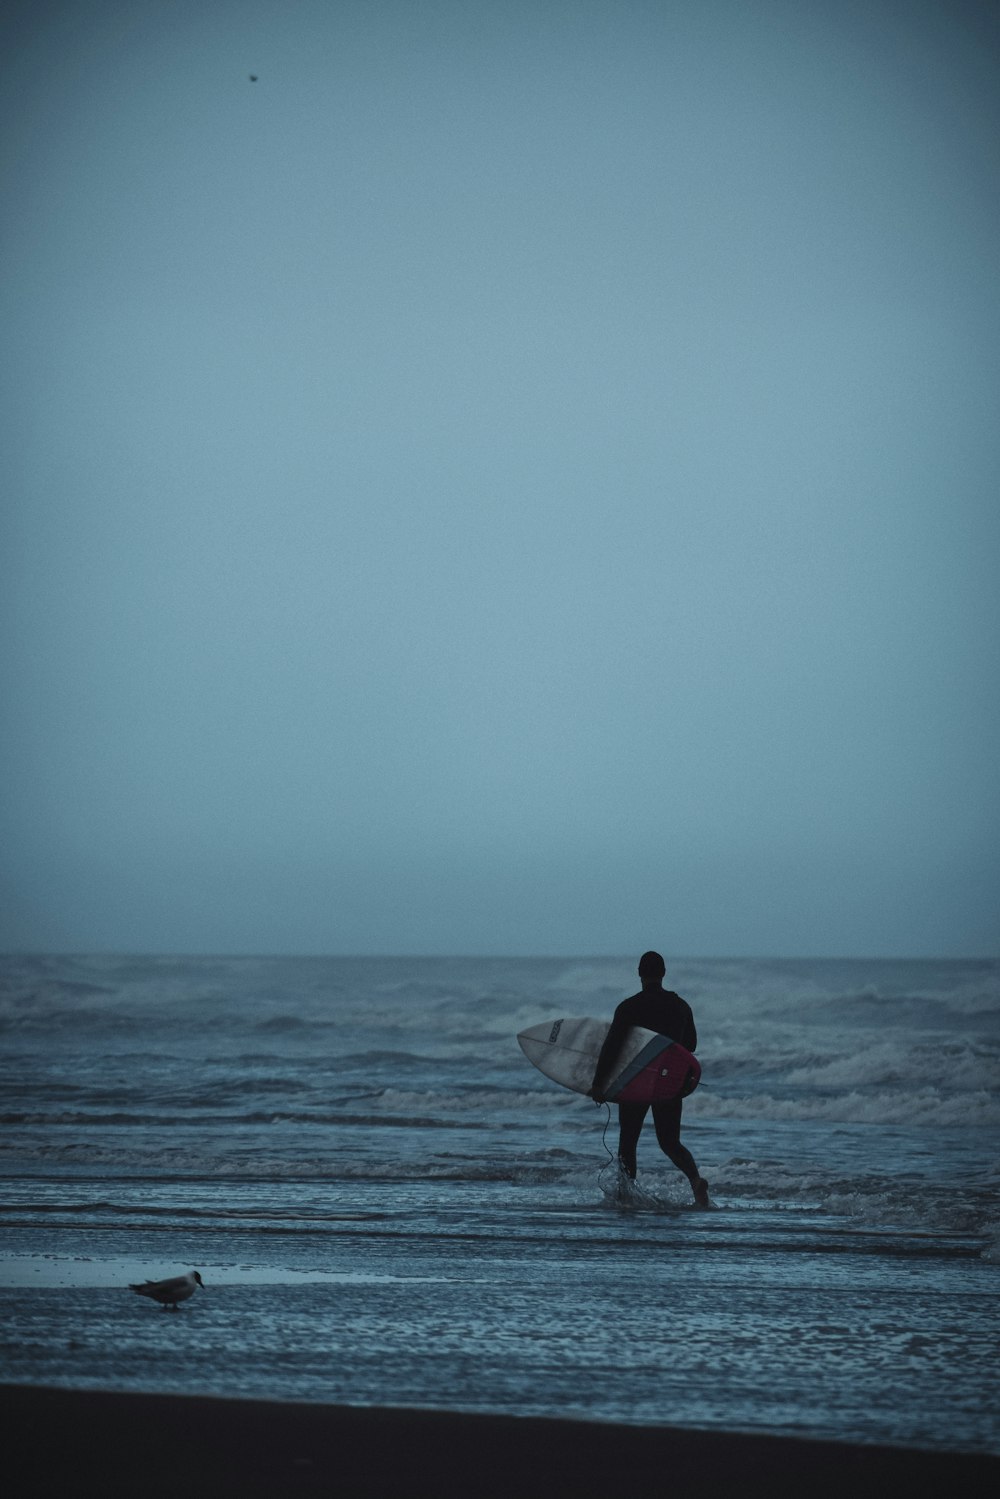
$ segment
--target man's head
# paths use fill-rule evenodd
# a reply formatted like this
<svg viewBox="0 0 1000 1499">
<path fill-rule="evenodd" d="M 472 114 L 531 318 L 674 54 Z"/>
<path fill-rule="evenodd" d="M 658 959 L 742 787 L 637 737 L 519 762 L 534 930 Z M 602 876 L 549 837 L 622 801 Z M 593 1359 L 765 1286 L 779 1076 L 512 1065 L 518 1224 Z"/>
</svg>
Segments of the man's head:
<svg viewBox="0 0 1000 1499">
<path fill-rule="evenodd" d="M 638 966 L 638 973 L 643 984 L 659 983 L 665 975 L 665 963 L 663 957 L 655 951 L 646 951 L 640 959 Z"/>
</svg>

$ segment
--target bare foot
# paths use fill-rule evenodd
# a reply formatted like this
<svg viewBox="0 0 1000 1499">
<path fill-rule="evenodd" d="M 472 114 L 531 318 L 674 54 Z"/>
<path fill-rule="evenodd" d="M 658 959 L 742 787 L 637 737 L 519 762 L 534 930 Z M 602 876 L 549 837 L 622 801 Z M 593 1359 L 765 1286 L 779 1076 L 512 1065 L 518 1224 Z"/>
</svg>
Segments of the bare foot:
<svg viewBox="0 0 1000 1499">
<path fill-rule="evenodd" d="M 692 1184 L 696 1204 L 701 1208 L 710 1208 L 709 1193 L 709 1184 L 705 1178 L 699 1177 L 696 1182 Z"/>
</svg>

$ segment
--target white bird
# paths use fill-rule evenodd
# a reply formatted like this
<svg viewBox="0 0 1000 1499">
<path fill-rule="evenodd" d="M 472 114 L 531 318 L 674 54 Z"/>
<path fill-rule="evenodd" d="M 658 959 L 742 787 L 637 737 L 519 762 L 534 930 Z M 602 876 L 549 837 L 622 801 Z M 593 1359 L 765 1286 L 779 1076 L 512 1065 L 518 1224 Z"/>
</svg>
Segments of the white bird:
<svg viewBox="0 0 1000 1499">
<path fill-rule="evenodd" d="M 199 1272 L 195 1271 L 187 1274 L 158 1281 L 148 1280 L 141 1284 L 130 1284 L 130 1288 L 139 1295 L 147 1297 L 158 1302 L 166 1309 L 177 1310 L 177 1303 L 187 1299 L 194 1294 L 196 1288 L 204 1285 Z"/>
</svg>

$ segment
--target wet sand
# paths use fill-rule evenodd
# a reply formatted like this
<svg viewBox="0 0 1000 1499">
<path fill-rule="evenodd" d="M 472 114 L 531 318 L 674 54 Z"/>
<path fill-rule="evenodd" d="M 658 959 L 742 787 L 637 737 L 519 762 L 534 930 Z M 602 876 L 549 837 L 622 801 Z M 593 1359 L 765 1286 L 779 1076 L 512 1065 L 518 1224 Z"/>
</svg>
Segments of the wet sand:
<svg viewBox="0 0 1000 1499">
<path fill-rule="evenodd" d="M 142 1495 L 144 1499 L 256 1499 L 328 1494 L 350 1499 L 587 1499 L 591 1495 L 689 1493 L 746 1496 L 804 1495 L 809 1499 L 856 1499 L 902 1491 L 911 1499 L 957 1493 L 968 1499 L 1000 1491 L 1000 1457 L 820 1442 L 778 1437 L 448 1412 L 1 1386 L 0 1405 L 6 1434 L 5 1468 L 20 1498 Z"/>
</svg>

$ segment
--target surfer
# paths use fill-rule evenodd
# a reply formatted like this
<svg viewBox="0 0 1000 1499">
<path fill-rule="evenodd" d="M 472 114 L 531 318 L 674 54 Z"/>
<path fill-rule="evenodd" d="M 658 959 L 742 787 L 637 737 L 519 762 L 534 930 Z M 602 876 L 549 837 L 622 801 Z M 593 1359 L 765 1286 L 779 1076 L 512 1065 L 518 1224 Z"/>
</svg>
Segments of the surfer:
<svg viewBox="0 0 1000 1499">
<path fill-rule="evenodd" d="M 643 954 L 638 966 L 642 990 L 621 1002 L 616 1009 L 595 1069 L 590 1095 L 598 1103 L 605 1102 L 604 1086 L 611 1075 L 625 1032 L 631 1027 L 640 1027 L 665 1035 L 694 1053 L 697 1045 L 697 1033 L 691 1008 L 677 993 L 664 989 L 665 963 L 660 953 L 650 951 Z M 620 1167 L 631 1180 L 636 1176 L 636 1149 L 647 1111 L 651 1106 L 657 1140 L 661 1149 L 690 1182 L 696 1203 L 701 1207 L 709 1207 L 708 1183 L 700 1174 L 693 1157 L 680 1140 L 682 1097 L 651 1104 L 628 1102 L 618 1104 L 620 1129 L 618 1155 Z"/>
</svg>

